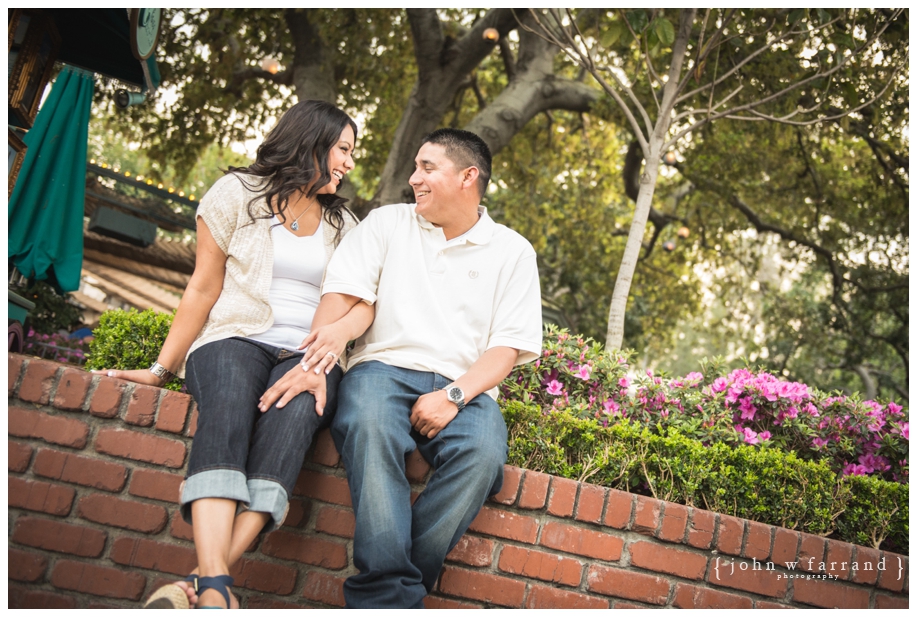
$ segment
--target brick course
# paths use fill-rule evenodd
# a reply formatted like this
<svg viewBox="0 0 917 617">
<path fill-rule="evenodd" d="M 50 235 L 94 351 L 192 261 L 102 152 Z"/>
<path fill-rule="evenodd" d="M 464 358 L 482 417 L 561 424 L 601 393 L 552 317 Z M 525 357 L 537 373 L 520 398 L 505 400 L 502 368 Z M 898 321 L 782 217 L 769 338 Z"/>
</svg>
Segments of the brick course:
<svg viewBox="0 0 917 617">
<path fill-rule="evenodd" d="M 108 462 L 80 455 L 47 449 L 39 449 L 33 467 L 33 471 L 36 475 L 65 482 L 96 488 L 107 491 L 118 492 L 123 488 L 127 477 L 127 468 L 123 465 Z"/>
<path fill-rule="evenodd" d="M 897 555 L 619 491 L 506 466 L 503 490 L 483 509 L 448 557 L 439 581 L 424 602 L 428 608 L 752 608 L 908 608 L 908 559 Z M 188 395 L 128 383 L 51 362 L 9 355 L 9 608 L 135 608 L 159 586 L 183 577 L 196 565 L 191 526 L 181 520 L 177 502 L 196 421 L 196 408 Z M 354 522 L 347 482 L 328 430 L 318 433 L 298 481 L 282 528 L 253 542 L 231 572 L 237 581 L 234 590 L 243 608 L 328 608 L 344 606 L 343 582 L 356 571 L 351 563 Z M 422 491 L 430 467 L 415 451 L 406 460 L 413 499 Z M 783 580 L 786 562 L 800 561 L 794 574 L 806 573 L 811 558 L 814 572 L 822 564 L 841 580 Z M 777 571 L 751 570 L 770 561 Z M 856 562 L 858 569 L 839 567 L 844 562 Z"/>
<path fill-rule="evenodd" d="M 45 482 L 31 481 L 12 476 L 8 480 L 8 502 L 10 507 L 42 512 L 58 516 L 66 516 L 70 512 L 75 495 L 75 489 Z"/>
<path fill-rule="evenodd" d="M 58 415 L 54 415 L 24 408 L 11 406 L 8 410 L 8 430 L 10 435 L 23 438 L 39 439 L 50 444 L 55 444 L 77 449 L 85 448 L 89 431 L 88 425 L 80 420 Z"/>
<path fill-rule="evenodd" d="M 140 532 L 154 534 L 164 529 L 168 518 L 166 509 L 161 506 L 137 502 L 106 495 L 95 493 L 81 498 L 78 504 L 77 512 L 80 517 L 100 524 L 117 527 Z"/>
</svg>

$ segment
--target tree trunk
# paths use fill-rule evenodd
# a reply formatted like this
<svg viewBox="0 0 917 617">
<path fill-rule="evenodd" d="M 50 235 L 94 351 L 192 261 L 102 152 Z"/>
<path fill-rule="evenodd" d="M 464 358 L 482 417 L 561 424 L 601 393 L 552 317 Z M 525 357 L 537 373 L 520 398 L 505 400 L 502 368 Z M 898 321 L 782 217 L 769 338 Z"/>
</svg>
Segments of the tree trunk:
<svg viewBox="0 0 917 617">
<path fill-rule="evenodd" d="M 285 9 L 284 16 L 294 43 L 293 74 L 292 78 L 294 90 L 299 101 L 314 99 L 337 104 L 337 99 L 332 60 L 333 51 L 325 44 L 317 28 L 309 19 L 310 11 L 303 9 Z"/>
<path fill-rule="evenodd" d="M 606 349 L 620 349 L 623 343 L 624 331 L 624 318 L 630 289 L 643 241 L 644 234 L 658 175 L 660 160 L 660 148 L 665 139 L 654 135 L 649 143 L 650 153 L 640 180 L 640 187 L 634 213 L 634 217 L 630 228 L 627 241 L 618 272 L 609 311 L 608 325 L 605 345 Z"/>
</svg>

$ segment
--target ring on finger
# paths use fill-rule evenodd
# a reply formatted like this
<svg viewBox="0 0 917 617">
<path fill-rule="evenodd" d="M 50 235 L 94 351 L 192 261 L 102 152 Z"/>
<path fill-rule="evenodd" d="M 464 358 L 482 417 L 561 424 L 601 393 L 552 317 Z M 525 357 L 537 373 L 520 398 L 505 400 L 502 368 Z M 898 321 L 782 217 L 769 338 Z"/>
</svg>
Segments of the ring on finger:
<svg viewBox="0 0 917 617">
<path fill-rule="evenodd" d="M 331 356 L 333 360 L 334 359 L 337 357 L 335 353 L 331 352 L 328 352 L 324 355 L 329 356 Z"/>
</svg>

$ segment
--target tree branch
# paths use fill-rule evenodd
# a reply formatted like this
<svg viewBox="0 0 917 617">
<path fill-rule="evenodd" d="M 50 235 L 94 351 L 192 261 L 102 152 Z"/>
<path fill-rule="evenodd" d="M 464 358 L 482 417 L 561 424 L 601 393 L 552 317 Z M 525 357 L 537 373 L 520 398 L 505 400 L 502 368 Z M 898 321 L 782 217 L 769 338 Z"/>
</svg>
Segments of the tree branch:
<svg viewBox="0 0 917 617">
<path fill-rule="evenodd" d="M 288 86 L 292 85 L 293 79 L 293 71 L 289 68 L 275 73 L 271 73 L 258 67 L 247 67 L 244 69 L 233 72 L 231 80 L 224 90 L 241 97 L 243 84 L 250 79 L 257 78 L 272 82 L 276 84 Z"/>
<path fill-rule="evenodd" d="M 491 53 L 496 44 L 494 41 L 484 38 L 483 34 L 486 29 L 492 27 L 497 30 L 500 38 L 507 36 L 518 25 L 512 9 L 499 8 L 489 10 L 471 29 L 456 42 L 446 57 L 450 70 L 458 74 L 464 74 L 469 72 L 479 65 L 481 61 Z"/>
<path fill-rule="evenodd" d="M 738 195 L 734 194 L 728 199 L 728 203 L 741 212 L 749 220 L 759 233 L 764 232 L 775 233 L 783 239 L 808 248 L 825 259 L 831 272 L 833 288 L 833 301 L 835 305 L 845 311 L 847 307 L 842 297 L 844 278 L 836 259 L 831 251 L 805 238 L 800 237 L 785 229 L 773 224 L 765 223 Z M 845 330 L 849 329 L 842 311 L 841 317 L 845 323 Z"/>
<path fill-rule="evenodd" d="M 505 37 L 501 37 L 498 42 L 501 58 L 503 61 L 508 80 L 510 82 L 515 78 L 516 72 L 515 62 L 508 42 Z"/>
<path fill-rule="evenodd" d="M 439 58 L 445 42 L 441 23 L 435 9 L 415 9 L 408 8 L 406 11 L 411 30 L 418 72 L 421 78 L 434 73 L 440 69 Z"/>
</svg>

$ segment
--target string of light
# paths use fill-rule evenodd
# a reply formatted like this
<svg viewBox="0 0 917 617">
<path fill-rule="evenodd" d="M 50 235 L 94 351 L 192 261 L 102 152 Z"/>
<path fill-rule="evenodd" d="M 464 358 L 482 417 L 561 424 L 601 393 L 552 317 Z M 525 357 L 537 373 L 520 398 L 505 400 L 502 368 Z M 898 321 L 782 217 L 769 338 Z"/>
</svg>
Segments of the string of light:
<svg viewBox="0 0 917 617">
<path fill-rule="evenodd" d="M 124 178 L 132 178 L 137 181 L 142 182 L 151 186 L 155 184 L 156 188 L 166 191 L 171 194 L 175 194 L 179 197 L 186 197 L 185 191 L 177 189 L 171 186 L 167 187 L 161 182 L 156 182 L 152 179 L 139 174 L 135 175 L 130 171 L 123 171 Z M 104 169 L 109 169 L 116 173 L 122 173 L 119 167 L 110 165 L 106 163 L 97 161 L 93 158 L 89 160 L 91 164 L 96 165 Z M 194 194 L 190 194 L 186 198 L 191 201 L 197 200 Z"/>
</svg>

